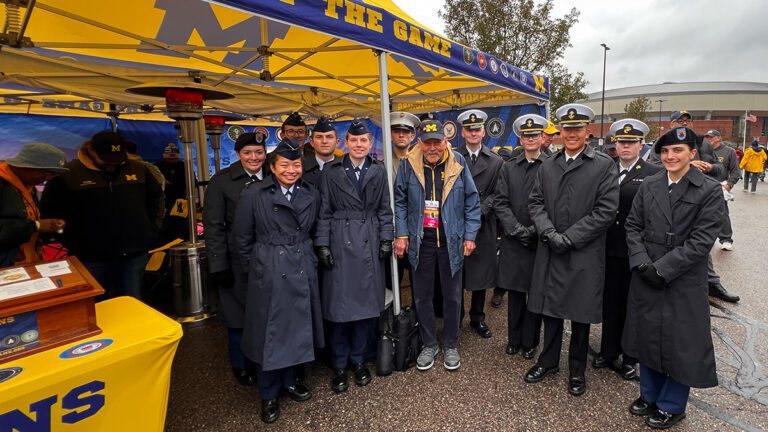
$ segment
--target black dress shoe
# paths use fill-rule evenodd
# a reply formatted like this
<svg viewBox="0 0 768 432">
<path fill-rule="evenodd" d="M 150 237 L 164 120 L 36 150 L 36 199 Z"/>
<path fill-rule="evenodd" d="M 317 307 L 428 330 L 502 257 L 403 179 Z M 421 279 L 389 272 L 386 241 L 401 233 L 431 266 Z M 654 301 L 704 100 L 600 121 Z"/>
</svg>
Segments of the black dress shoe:
<svg viewBox="0 0 768 432">
<path fill-rule="evenodd" d="M 527 349 L 523 348 L 522 356 L 526 359 L 533 359 L 536 354 L 537 350 L 537 347 Z"/>
<path fill-rule="evenodd" d="M 709 296 L 715 297 L 727 302 L 734 303 L 738 302 L 741 298 L 737 295 L 734 295 L 727 292 L 723 286 L 719 283 L 709 283 Z"/>
<path fill-rule="evenodd" d="M 260 416 L 262 421 L 267 424 L 275 422 L 279 418 L 280 410 L 277 398 L 273 399 L 261 400 L 261 414 Z"/>
<path fill-rule="evenodd" d="M 646 424 L 652 428 L 659 429 L 666 429 L 672 427 L 686 417 L 686 413 L 684 412 L 678 414 L 674 414 L 666 412 L 657 408 L 652 412 L 646 420 Z"/>
<path fill-rule="evenodd" d="M 502 301 L 502 295 L 496 294 L 495 293 L 492 297 L 491 302 L 492 307 L 498 308 L 501 307 Z"/>
<path fill-rule="evenodd" d="M 347 390 L 348 386 L 348 380 L 347 373 L 346 369 L 335 369 L 333 378 L 332 376 L 331 389 L 336 393 L 341 393 Z"/>
<path fill-rule="evenodd" d="M 569 393 L 575 396 L 579 396 L 583 394 L 586 390 L 586 381 L 584 376 L 572 376 L 569 378 L 568 389 Z"/>
<path fill-rule="evenodd" d="M 557 366 L 550 368 L 546 368 L 542 366 L 538 365 L 534 365 L 526 374 L 524 377 L 524 381 L 530 383 L 534 383 L 542 381 L 546 376 L 559 372 L 559 367 Z"/>
<path fill-rule="evenodd" d="M 354 377 L 355 384 L 359 386 L 365 386 L 371 382 L 371 377 L 370 373 L 368 369 L 364 364 L 360 363 L 354 363 L 351 367 Z"/>
<path fill-rule="evenodd" d="M 612 365 L 613 361 L 608 359 L 604 357 L 600 354 L 598 354 L 593 357 L 592 366 L 593 368 L 598 369 L 609 367 Z"/>
<path fill-rule="evenodd" d="M 470 326 L 474 329 L 477 334 L 483 338 L 490 338 L 492 335 L 490 329 L 484 321 L 477 322 L 470 322 Z"/>
<path fill-rule="evenodd" d="M 238 368 L 232 368 L 233 374 L 236 379 L 240 385 L 245 386 L 252 386 L 256 384 L 256 380 L 255 375 L 251 373 L 247 370 Z"/>
<path fill-rule="evenodd" d="M 636 365 L 627 364 L 623 364 L 618 372 L 621 377 L 626 380 L 634 380 L 639 378 L 637 371 Z"/>
<path fill-rule="evenodd" d="M 646 416 L 650 415 L 653 411 L 657 409 L 655 403 L 650 403 L 646 402 L 639 396 L 629 407 L 629 412 L 634 415 L 639 416 Z"/>
<path fill-rule="evenodd" d="M 291 399 L 298 402 L 302 402 L 310 399 L 312 395 L 308 387 L 302 383 L 298 382 L 295 385 L 287 387 L 285 389 Z"/>
<path fill-rule="evenodd" d="M 520 351 L 520 347 L 518 346 L 514 346 L 510 344 L 507 344 L 506 349 L 505 351 L 507 355 L 513 355 Z"/>
</svg>

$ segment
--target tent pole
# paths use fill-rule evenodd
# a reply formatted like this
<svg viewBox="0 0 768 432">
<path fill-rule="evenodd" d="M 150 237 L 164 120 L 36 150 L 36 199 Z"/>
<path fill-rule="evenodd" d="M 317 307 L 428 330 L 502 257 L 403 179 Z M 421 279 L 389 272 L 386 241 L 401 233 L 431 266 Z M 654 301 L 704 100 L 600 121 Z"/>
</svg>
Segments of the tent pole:
<svg viewBox="0 0 768 432">
<path fill-rule="evenodd" d="M 382 51 L 376 51 L 379 58 L 379 69 L 381 112 L 381 121 L 382 141 L 384 160 L 387 175 L 391 206 L 394 214 L 394 180 L 391 174 L 393 171 L 393 159 L 391 143 L 390 122 L 390 114 L 387 65 L 387 53 Z M 393 311 L 394 315 L 399 315 L 401 307 L 400 298 L 400 284 L 397 260 L 393 253 L 391 257 L 391 273 L 393 297 Z"/>
</svg>

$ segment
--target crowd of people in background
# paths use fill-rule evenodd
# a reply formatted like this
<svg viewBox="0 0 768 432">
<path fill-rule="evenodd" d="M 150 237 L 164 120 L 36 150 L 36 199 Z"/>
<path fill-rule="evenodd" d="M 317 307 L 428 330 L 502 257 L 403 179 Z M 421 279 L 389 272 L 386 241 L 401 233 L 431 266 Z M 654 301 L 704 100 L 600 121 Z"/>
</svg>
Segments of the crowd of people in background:
<svg viewBox="0 0 768 432">
<path fill-rule="evenodd" d="M 378 319 L 385 310 L 390 265 L 396 265 L 401 280 L 408 271 L 422 346 L 414 364 L 418 370 L 429 371 L 440 355 L 446 370 L 460 370 L 459 331 L 464 313 L 463 290 L 471 292 L 468 312 L 470 328 L 481 338 L 493 337 L 485 318 L 486 291 L 493 288 L 492 306 L 499 307 L 508 294 L 506 354 L 536 361 L 522 378 L 531 385 L 559 372 L 565 319 L 570 321 L 567 392 L 578 397 L 586 392 L 590 325 L 602 323 L 600 351 L 592 360 L 593 368 L 613 370 L 626 380 L 640 379 L 639 396 L 628 408 L 653 428 L 668 428 L 684 418 L 690 388 L 717 385 L 709 319 L 708 295 L 733 303 L 740 299 L 723 288 L 709 253 L 717 238 L 723 251 L 734 249 L 727 200 L 744 171 L 743 191 L 755 193 L 765 169 L 766 150 L 756 141 L 741 155 L 723 143 L 719 130 L 695 133 L 690 113 L 678 110 L 672 116 L 669 130 L 651 145 L 644 142 L 649 126 L 633 118 L 613 122 L 605 147 L 587 145 L 593 110 L 581 104 L 565 104 L 554 113 L 560 128 L 539 114 L 521 114 L 512 126 L 520 141 L 516 149 L 491 149 L 483 143 L 487 113 L 473 108 L 457 117 L 465 144 L 454 150 L 435 115 L 416 116 L 405 112 L 391 112 L 393 170 L 371 156 L 374 138 L 363 120 L 352 121 L 344 137 L 347 153 L 340 152 L 338 131 L 326 116 L 319 119 L 311 131 L 298 113 L 290 114 L 281 127 L 282 141 L 268 154 L 264 132 L 243 132 L 233 146 L 239 160 L 216 173 L 208 183 L 202 210 L 210 285 L 219 293 L 219 317 L 227 329 L 228 358 L 236 381 L 243 386 L 258 385 L 262 420 L 268 424 L 278 420 L 280 393 L 300 402 L 311 398 L 302 365 L 316 359 L 316 351 L 327 346 L 332 373 L 331 391 L 347 392 L 350 372 L 357 387 L 373 380 L 365 361 L 375 356 Z M 161 244 L 164 221 L 186 195 L 185 171 L 178 146 L 169 144 L 157 165 L 141 160 L 135 143 L 103 130 L 84 143 L 75 160 L 67 162 L 63 152 L 48 144 L 28 143 L 15 157 L 0 163 L 0 267 L 42 260 L 41 237 L 61 242 L 71 255 L 77 256 L 110 296 L 128 295 L 142 299 L 142 279 L 150 250 Z M 550 145 L 557 134 L 563 139 L 558 151 Z M 40 199 L 33 187 L 45 182 Z M 438 334 L 438 315 L 442 315 L 442 334 Z"/>
</svg>

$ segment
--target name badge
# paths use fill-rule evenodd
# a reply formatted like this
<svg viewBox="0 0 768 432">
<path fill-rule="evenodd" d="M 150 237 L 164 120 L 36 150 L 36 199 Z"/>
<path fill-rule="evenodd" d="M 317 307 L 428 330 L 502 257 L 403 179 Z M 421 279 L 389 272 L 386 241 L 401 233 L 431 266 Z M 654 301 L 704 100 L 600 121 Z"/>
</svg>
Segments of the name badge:
<svg viewBox="0 0 768 432">
<path fill-rule="evenodd" d="M 424 228 L 438 228 L 439 220 L 439 201 L 433 200 L 425 200 L 424 221 Z"/>
</svg>

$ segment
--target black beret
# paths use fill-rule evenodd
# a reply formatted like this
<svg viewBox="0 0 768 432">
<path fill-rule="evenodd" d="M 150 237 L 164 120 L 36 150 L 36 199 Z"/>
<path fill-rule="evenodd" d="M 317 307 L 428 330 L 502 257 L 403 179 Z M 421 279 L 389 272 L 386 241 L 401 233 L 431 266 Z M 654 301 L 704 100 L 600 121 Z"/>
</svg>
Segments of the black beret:
<svg viewBox="0 0 768 432">
<path fill-rule="evenodd" d="M 250 145 L 258 145 L 266 147 L 266 135 L 262 132 L 247 132 L 240 135 L 236 141 L 234 147 L 234 151 L 238 152 L 244 147 Z"/>
<path fill-rule="evenodd" d="M 671 129 L 660 137 L 654 144 L 653 150 L 657 154 L 661 152 L 661 148 L 667 145 L 686 144 L 692 149 L 696 148 L 697 137 L 695 132 L 691 129 L 684 127 L 680 127 Z"/>
</svg>

